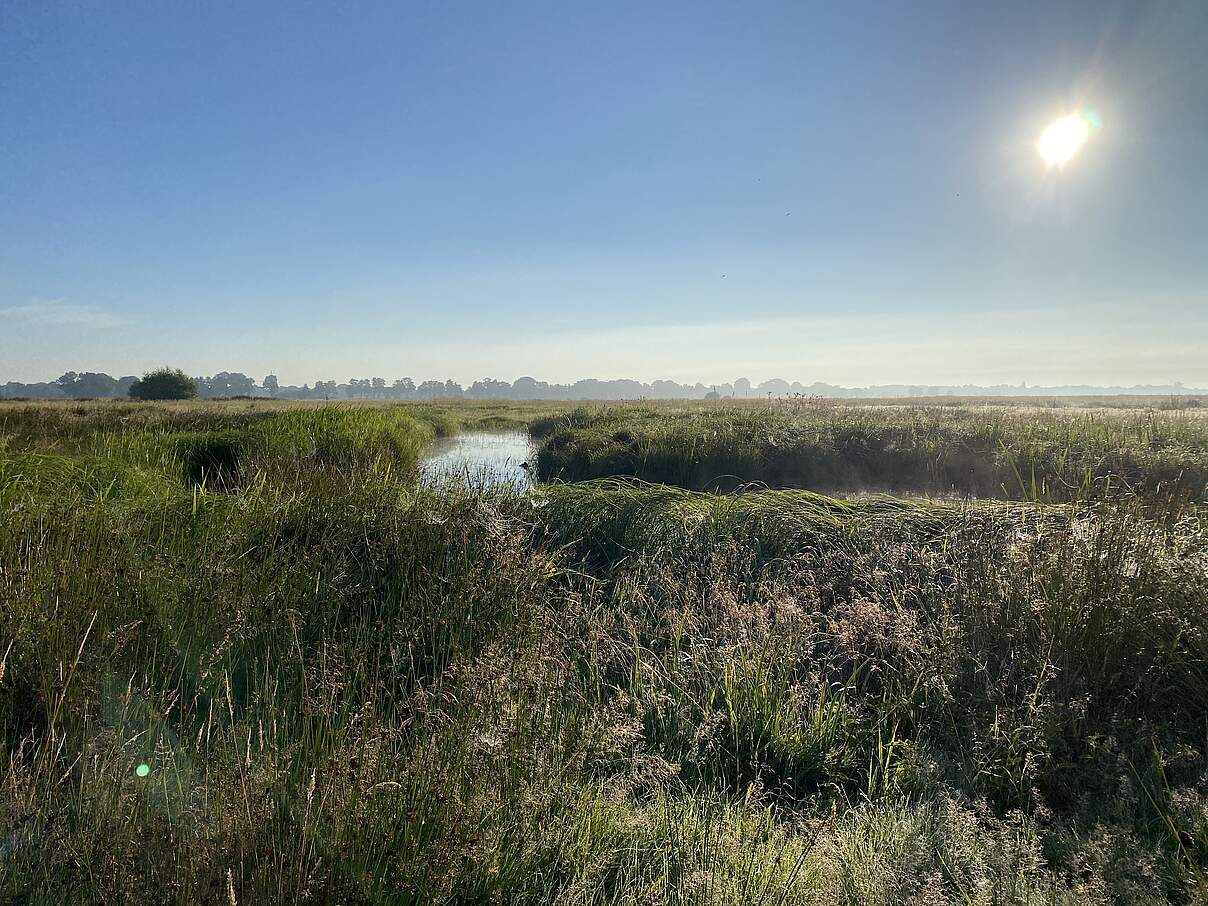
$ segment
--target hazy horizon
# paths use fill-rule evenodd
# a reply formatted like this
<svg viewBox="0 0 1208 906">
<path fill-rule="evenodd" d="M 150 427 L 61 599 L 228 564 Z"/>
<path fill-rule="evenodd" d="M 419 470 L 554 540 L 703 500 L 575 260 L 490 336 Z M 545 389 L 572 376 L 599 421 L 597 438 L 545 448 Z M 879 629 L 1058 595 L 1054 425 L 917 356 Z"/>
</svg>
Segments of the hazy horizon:
<svg viewBox="0 0 1208 906">
<path fill-rule="evenodd" d="M 724 397 L 761 398 L 766 394 L 782 397 L 797 394 L 839 398 L 913 397 L 963 395 L 992 397 L 1023 396 L 1208 394 L 1208 389 L 1180 382 L 1129 384 L 1050 383 L 936 384 L 921 382 L 896 382 L 845 385 L 777 376 L 752 380 L 744 375 L 713 382 L 684 379 L 583 376 L 569 381 L 549 381 L 531 373 L 510 376 L 486 375 L 463 381 L 434 374 L 365 373 L 341 379 L 324 374 L 293 381 L 270 372 L 264 376 L 226 368 L 192 374 L 202 398 L 220 399 L 248 395 L 281 396 L 300 399 L 352 398 L 419 399 L 468 397 L 474 399 L 633 399 L 646 396 L 656 399 L 700 399 L 712 389 Z M 0 399 L 69 399 L 124 398 L 140 374 L 99 372 L 87 368 L 71 369 L 52 379 L 26 382 L 9 381 L 0 373 Z"/>
<path fill-rule="evenodd" d="M 303 347 L 291 343 L 292 355 L 267 354 L 253 338 L 237 337 L 214 351 L 183 350 L 175 357 L 135 347 L 143 355 L 127 356 L 123 346 L 42 357 L 62 365 L 32 365 L 26 371 L 4 367 L 0 381 L 49 381 L 68 371 L 98 371 L 113 375 L 140 374 L 159 366 L 179 367 L 191 375 L 208 375 L 236 368 L 250 375 L 276 374 L 283 384 L 363 376 L 438 376 L 466 384 L 488 376 L 509 381 L 527 375 L 558 384 L 584 379 L 723 383 L 744 375 L 755 383 L 772 379 L 856 387 L 880 384 L 979 385 L 1009 384 L 1123 386 L 1182 383 L 1189 386 L 1208 386 L 1208 365 L 1203 337 L 1208 336 L 1207 310 L 1138 323 L 1123 319 L 1063 325 L 1050 312 L 1017 312 L 948 319 L 947 333 L 911 336 L 908 318 L 883 318 L 867 323 L 785 321 L 678 325 L 673 328 L 619 328 L 576 331 L 552 349 L 542 349 L 550 334 L 501 343 L 471 332 L 443 344 L 435 338 L 404 356 L 362 334 L 352 343 L 360 354 L 350 363 L 340 342 Z M 1039 349 L 1048 354 L 1040 366 L 1020 364 Z M 741 343 L 759 347 L 763 356 L 753 363 Z M 995 348 L 987 350 L 976 342 L 988 334 L 995 336 Z M 105 325 L 92 331 L 119 332 L 123 327 Z M 290 324 L 282 324 L 276 333 L 290 333 Z"/>
<path fill-rule="evenodd" d="M 357 8 L 85 2 L 10 2 L 0 14 L 0 167 L 0 381 L 47 381 L 70 369 L 132 375 L 165 364 L 203 375 L 234 367 L 290 383 L 370 374 L 571 381 L 588 377 L 721 383 L 737 377 L 840 384 L 1208 385 L 1208 186 L 1202 176 L 1208 153 L 1208 7 L 1201 3 L 886 4 L 865 8 L 794 4 L 557 6 L 363 4 Z M 1097 130 L 1067 167 L 1045 166 L 1036 140 L 1051 121 L 1084 110 Z"/>
</svg>

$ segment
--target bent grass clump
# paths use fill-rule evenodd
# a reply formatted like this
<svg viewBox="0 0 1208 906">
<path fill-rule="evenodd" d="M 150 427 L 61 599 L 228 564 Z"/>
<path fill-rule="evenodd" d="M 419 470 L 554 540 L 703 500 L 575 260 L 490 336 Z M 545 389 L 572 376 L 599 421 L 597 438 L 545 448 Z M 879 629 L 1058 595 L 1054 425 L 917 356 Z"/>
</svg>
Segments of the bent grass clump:
<svg viewBox="0 0 1208 906">
<path fill-rule="evenodd" d="M 1173 413 L 1020 413 L 974 409 L 838 407 L 800 411 L 749 407 L 729 409 L 614 407 L 543 418 L 534 424 L 534 435 L 542 440 L 537 466 L 543 480 L 575 481 L 624 475 L 696 490 L 731 490 L 754 481 L 773 487 L 799 487 L 827 493 L 871 491 L 1061 502 L 1124 494 L 1170 509 L 1208 500 L 1208 420 Z"/>
</svg>

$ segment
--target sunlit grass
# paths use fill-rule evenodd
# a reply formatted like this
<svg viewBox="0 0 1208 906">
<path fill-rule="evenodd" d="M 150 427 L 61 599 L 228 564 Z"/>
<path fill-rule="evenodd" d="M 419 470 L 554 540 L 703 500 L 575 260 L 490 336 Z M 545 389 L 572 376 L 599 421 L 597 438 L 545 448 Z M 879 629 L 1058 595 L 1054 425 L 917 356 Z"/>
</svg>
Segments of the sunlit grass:
<svg viewBox="0 0 1208 906">
<path fill-rule="evenodd" d="M 630 476 L 695 489 L 732 489 L 751 482 L 837 493 L 872 491 L 1050 501 L 1088 500 L 1116 494 L 1138 497 L 1169 509 L 1208 499 L 1208 419 L 1174 413 L 1020 413 L 979 409 L 817 407 L 800 410 L 735 408 L 663 410 L 641 407 L 579 409 L 537 420 L 533 431 L 542 441 L 537 462 L 542 479 L 572 481 L 613 476 Z"/>
<path fill-rule="evenodd" d="M 0 898 L 35 902 L 744 903 L 832 904 L 1197 902 L 1208 857 L 1208 524 L 1190 502 L 1155 519 L 1151 501 L 1123 494 L 1071 495 L 1069 502 L 832 497 L 800 488 L 715 494 L 623 479 L 553 485 L 525 494 L 416 485 L 412 466 L 429 438 L 473 422 L 455 408 L 315 407 L 261 412 L 122 407 L 124 422 L 87 414 L 48 427 L 8 421 L 0 471 Z M 578 430 L 631 418 L 643 432 L 742 438 L 747 416 L 652 411 L 570 414 Z M 1089 446 L 1196 450 L 1197 427 L 1156 420 L 1150 426 L 1078 424 Z M 835 432 L 785 413 L 765 419 L 771 430 Z M 951 440 L 923 413 L 915 430 L 941 447 Z M 891 416 L 876 412 L 859 430 L 891 430 Z M 1009 420 L 996 427 L 999 440 L 1028 429 Z"/>
</svg>

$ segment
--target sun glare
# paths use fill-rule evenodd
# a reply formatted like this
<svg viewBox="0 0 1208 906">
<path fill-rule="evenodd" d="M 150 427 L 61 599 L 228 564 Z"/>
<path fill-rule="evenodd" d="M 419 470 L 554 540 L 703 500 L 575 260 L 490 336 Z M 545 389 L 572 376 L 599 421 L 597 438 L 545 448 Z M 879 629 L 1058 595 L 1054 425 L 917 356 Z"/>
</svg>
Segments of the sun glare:
<svg viewBox="0 0 1208 906">
<path fill-rule="evenodd" d="M 1037 150 L 1049 168 L 1063 166 L 1075 155 L 1088 139 L 1095 121 L 1092 115 L 1076 112 L 1055 121 L 1044 130 L 1037 143 Z"/>
</svg>

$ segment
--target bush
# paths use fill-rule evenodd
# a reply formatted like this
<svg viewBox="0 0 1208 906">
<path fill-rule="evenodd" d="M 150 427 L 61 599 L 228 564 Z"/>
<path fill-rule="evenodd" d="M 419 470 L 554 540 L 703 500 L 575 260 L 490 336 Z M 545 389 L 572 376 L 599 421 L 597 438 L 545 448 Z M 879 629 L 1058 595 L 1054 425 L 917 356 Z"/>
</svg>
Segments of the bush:
<svg viewBox="0 0 1208 906">
<path fill-rule="evenodd" d="M 197 398 L 198 392 L 196 381 L 178 369 L 170 369 L 165 367 L 145 374 L 143 378 L 134 382 L 128 392 L 129 398 L 141 400 L 180 400 Z"/>
</svg>

